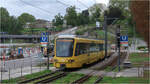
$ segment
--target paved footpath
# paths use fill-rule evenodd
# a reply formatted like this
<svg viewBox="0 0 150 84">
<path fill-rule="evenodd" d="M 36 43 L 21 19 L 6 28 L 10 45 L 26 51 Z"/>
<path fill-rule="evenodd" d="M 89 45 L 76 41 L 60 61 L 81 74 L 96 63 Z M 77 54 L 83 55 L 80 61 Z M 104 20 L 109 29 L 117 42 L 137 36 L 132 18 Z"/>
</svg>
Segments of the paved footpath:
<svg viewBox="0 0 150 84">
<path fill-rule="evenodd" d="M 130 68 L 128 69 L 123 70 L 120 72 L 108 72 L 101 70 L 96 70 L 86 69 L 82 69 L 78 71 L 72 72 L 75 73 L 84 74 L 88 74 L 92 72 L 93 71 L 95 71 L 95 74 L 92 75 L 97 76 L 99 76 L 104 75 L 108 77 L 143 77 L 143 74 L 144 70 L 150 70 L 150 68 Z"/>
</svg>

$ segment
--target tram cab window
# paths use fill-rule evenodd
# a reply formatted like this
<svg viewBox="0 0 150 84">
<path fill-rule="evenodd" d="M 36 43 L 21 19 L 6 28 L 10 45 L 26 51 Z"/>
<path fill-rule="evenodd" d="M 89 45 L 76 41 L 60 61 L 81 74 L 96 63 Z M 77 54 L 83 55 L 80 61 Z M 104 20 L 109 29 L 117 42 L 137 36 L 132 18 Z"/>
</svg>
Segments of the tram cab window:
<svg viewBox="0 0 150 84">
<path fill-rule="evenodd" d="M 68 57 L 73 55 L 73 43 L 74 43 L 73 39 L 57 39 L 56 44 L 56 56 L 59 57 Z"/>
<path fill-rule="evenodd" d="M 77 43 L 75 52 L 75 56 L 77 56 L 83 54 L 87 54 L 88 52 L 88 44 L 84 43 Z"/>
</svg>

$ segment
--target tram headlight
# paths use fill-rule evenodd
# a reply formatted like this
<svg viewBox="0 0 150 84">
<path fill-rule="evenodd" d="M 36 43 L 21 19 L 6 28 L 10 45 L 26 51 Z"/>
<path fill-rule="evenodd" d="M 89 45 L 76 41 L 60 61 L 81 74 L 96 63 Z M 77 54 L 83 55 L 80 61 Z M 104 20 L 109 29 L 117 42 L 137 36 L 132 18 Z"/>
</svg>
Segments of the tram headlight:
<svg viewBox="0 0 150 84">
<path fill-rule="evenodd" d="M 56 59 L 54 59 L 54 62 L 58 62 L 58 60 Z"/>
<path fill-rule="evenodd" d="M 69 59 L 68 62 L 74 62 L 76 60 Z"/>
</svg>

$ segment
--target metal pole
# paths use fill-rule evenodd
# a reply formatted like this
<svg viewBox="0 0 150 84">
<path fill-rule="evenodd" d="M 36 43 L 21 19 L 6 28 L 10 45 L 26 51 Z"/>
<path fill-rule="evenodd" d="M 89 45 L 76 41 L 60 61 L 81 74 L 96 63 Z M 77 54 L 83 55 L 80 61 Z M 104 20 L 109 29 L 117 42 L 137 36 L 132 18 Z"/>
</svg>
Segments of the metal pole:
<svg viewBox="0 0 150 84">
<path fill-rule="evenodd" d="M 48 56 L 47 63 L 47 68 L 49 71 L 49 53 L 48 52 L 50 51 L 47 51 L 47 58 Z M 48 40 L 47 49 L 49 48 L 49 32 L 47 27 L 48 36 Z"/>
<path fill-rule="evenodd" d="M 117 49 L 119 49 L 118 56 L 118 70 L 120 73 L 120 47 Z"/>
<path fill-rule="evenodd" d="M 115 52 L 117 52 L 117 28 L 115 34 L 116 32 L 116 36 L 115 45 Z"/>
<path fill-rule="evenodd" d="M 120 73 L 120 24 L 117 29 L 118 37 L 117 38 L 119 42 L 118 43 L 118 70 Z"/>
<path fill-rule="evenodd" d="M 104 16 L 104 24 L 105 36 L 105 57 L 107 57 L 107 18 L 108 17 Z"/>
<path fill-rule="evenodd" d="M 9 83 L 10 81 L 10 66 L 9 68 Z"/>
<path fill-rule="evenodd" d="M 2 55 L 1 58 L 1 84 L 2 82 L 2 65 L 3 67 L 2 60 Z"/>
</svg>

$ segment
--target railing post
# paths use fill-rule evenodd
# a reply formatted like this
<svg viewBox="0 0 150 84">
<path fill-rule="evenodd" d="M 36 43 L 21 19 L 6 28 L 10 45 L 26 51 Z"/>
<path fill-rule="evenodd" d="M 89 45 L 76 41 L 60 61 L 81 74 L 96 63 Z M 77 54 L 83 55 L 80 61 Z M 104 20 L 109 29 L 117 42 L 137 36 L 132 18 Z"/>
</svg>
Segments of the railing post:
<svg viewBox="0 0 150 84">
<path fill-rule="evenodd" d="M 10 67 L 9 69 L 9 83 L 10 81 Z"/>
<path fill-rule="evenodd" d="M 21 78 L 22 76 L 22 65 L 21 67 Z"/>
</svg>

